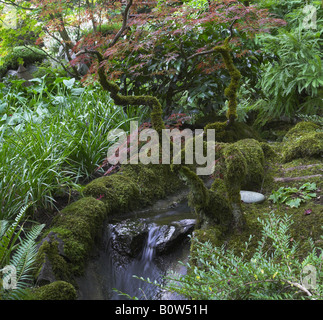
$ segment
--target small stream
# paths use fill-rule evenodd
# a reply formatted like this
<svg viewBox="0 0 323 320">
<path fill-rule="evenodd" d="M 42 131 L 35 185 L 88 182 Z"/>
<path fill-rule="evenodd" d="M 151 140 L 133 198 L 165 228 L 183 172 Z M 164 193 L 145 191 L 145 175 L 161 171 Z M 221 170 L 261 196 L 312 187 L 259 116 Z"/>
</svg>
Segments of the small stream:
<svg viewBox="0 0 323 320">
<path fill-rule="evenodd" d="M 119 293 L 124 293 L 132 297 L 136 297 L 141 300 L 166 300 L 181 299 L 181 297 L 169 292 L 162 291 L 159 287 L 138 279 L 132 276 L 148 278 L 152 281 L 156 281 L 161 284 L 165 282 L 164 277 L 172 271 L 177 273 L 186 274 L 186 268 L 178 262 L 187 262 L 190 249 L 189 238 L 187 234 L 177 245 L 172 245 L 166 254 L 158 254 L 157 249 L 158 243 L 160 242 L 161 232 L 170 225 L 184 219 L 193 219 L 195 218 L 185 199 L 178 202 L 171 198 L 158 202 L 151 208 L 131 213 L 131 215 L 118 216 L 118 220 L 114 219 L 107 222 L 105 228 L 101 246 L 96 251 L 93 258 L 88 263 L 84 276 L 78 280 L 79 294 L 79 300 L 123 300 L 130 299 L 126 296 Z M 140 251 L 136 256 L 132 257 L 123 256 L 116 253 L 112 244 L 114 226 L 125 219 L 131 223 L 139 220 L 148 225 L 148 230 L 144 240 L 144 245 Z"/>
</svg>

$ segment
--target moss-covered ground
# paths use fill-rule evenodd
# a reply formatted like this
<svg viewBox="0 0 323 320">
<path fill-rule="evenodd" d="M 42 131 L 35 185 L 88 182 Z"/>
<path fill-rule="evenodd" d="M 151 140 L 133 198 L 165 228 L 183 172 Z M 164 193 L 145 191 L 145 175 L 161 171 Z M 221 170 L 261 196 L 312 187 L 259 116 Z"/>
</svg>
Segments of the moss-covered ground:
<svg viewBox="0 0 323 320">
<path fill-rule="evenodd" d="M 264 144 L 264 150 L 267 154 L 265 162 L 265 175 L 262 184 L 256 191 L 263 193 L 267 197 L 263 203 L 253 204 L 242 203 L 242 209 L 246 219 L 246 227 L 241 234 L 234 234 L 228 239 L 224 239 L 228 247 L 233 248 L 238 252 L 242 248 L 244 243 L 249 239 L 250 235 L 254 236 L 252 242 L 256 247 L 261 235 L 261 227 L 258 218 L 264 218 L 266 213 L 273 212 L 278 215 L 282 216 L 286 214 L 291 215 L 293 222 L 290 232 L 291 234 L 291 241 L 299 241 L 299 257 L 305 257 L 308 248 L 308 239 L 311 238 L 318 246 L 323 248 L 323 241 L 321 237 L 323 234 L 323 197 L 322 193 L 323 183 L 323 160 L 322 156 L 323 150 L 322 146 L 323 140 L 320 136 L 315 145 L 302 144 L 302 148 L 311 156 L 306 156 L 302 153 L 295 153 L 294 159 L 287 162 L 285 158 L 286 150 L 297 150 L 303 137 L 311 133 L 306 132 L 302 135 L 297 129 L 297 127 L 304 130 L 304 124 L 300 124 L 289 132 L 282 141 L 268 144 Z M 316 197 L 301 203 L 298 207 L 292 208 L 284 203 L 274 203 L 269 198 L 273 191 L 277 191 L 280 187 L 294 187 L 298 189 L 306 182 L 316 183 Z M 312 127 L 316 134 L 320 129 L 313 125 Z M 205 233 L 200 239 L 206 240 L 207 236 Z M 318 152 L 317 145 L 321 146 Z M 313 154 L 309 152 L 315 150 Z M 252 254 L 252 245 L 250 252 Z M 311 126 L 307 124 L 307 128 Z"/>
</svg>

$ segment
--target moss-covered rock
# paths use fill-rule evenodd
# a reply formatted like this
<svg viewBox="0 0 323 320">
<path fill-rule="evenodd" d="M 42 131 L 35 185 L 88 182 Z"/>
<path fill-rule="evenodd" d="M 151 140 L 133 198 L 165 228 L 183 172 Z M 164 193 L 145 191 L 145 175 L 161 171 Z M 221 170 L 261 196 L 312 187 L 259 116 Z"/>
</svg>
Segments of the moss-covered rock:
<svg viewBox="0 0 323 320">
<path fill-rule="evenodd" d="M 273 147 L 273 146 L 266 142 L 260 142 L 260 145 L 263 151 L 265 159 L 270 159 L 277 158 L 278 156 L 278 155 Z"/>
<path fill-rule="evenodd" d="M 83 270 L 84 264 L 91 249 L 101 233 L 102 226 L 107 213 L 106 207 L 102 202 L 91 197 L 84 197 L 64 208 L 60 213 L 53 221 L 50 231 L 57 234 L 64 241 L 64 254 L 69 263 L 70 268 L 74 274 L 80 274 Z"/>
<path fill-rule="evenodd" d="M 31 299 L 36 300 L 76 300 L 77 296 L 76 290 L 73 285 L 67 282 L 61 281 L 56 281 L 54 282 L 49 284 L 41 287 L 35 288 L 31 297 Z"/>
<path fill-rule="evenodd" d="M 139 189 L 132 179 L 126 175 L 117 173 L 113 175 L 101 177 L 94 180 L 87 185 L 83 191 L 86 196 L 93 196 L 101 200 L 107 206 L 107 210 L 109 213 L 122 212 L 128 211 L 134 208 L 139 197 Z"/>
<path fill-rule="evenodd" d="M 259 142 L 253 139 L 244 139 L 232 144 L 230 144 L 221 149 L 221 156 L 223 159 L 224 168 L 223 169 L 224 178 L 228 193 L 231 200 L 238 201 L 239 197 L 238 194 L 241 189 L 256 191 L 260 188 L 264 177 L 264 165 L 265 159 L 263 149 Z"/>
<path fill-rule="evenodd" d="M 257 131 L 245 123 L 239 122 L 235 122 L 227 126 L 227 122 L 214 122 L 216 123 L 211 123 L 205 126 L 204 131 L 211 129 L 215 130 L 215 140 L 218 142 L 223 142 L 232 143 L 244 139 L 255 139 L 260 141 L 261 139 Z"/>
<path fill-rule="evenodd" d="M 45 285 L 57 280 L 71 281 L 71 274 L 68 263 L 62 254 L 60 253 L 59 246 L 60 245 L 57 239 L 57 236 L 50 232 L 50 235 L 44 239 L 38 250 L 36 261 L 36 266 L 35 279 L 37 279 L 37 284 L 41 286 Z"/>
<path fill-rule="evenodd" d="M 286 163 L 295 159 L 307 157 L 318 157 L 318 158 L 323 156 L 323 128 L 317 124 L 313 122 L 308 122 L 304 121 L 298 123 L 292 128 L 287 132 L 284 138 L 284 143 L 282 147 L 282 161 Z"/>
<path fill-rule="evenodd" d="M 323 132 L 317 132 L 309 132 L 303 134 L 297 138 L 291 138 L 286 142 L 284 147 L 282 156 L 283 158 L 283 162 L 288 162 L 298 158 L 310 157 L 314 157 L 319 158 L 323 156 Z"/>
<path fill-rule="evenodd" d="M 319 125 L 313 122 L 308 121 L 303 121 L 298 123 L 285 134 L 284 139 L 284 140 L 288 140 L 295 139 L 302 137 L 303 135 L 308 133 L 315 132 L 318 130 L 322 129 Z"/>
</svg>

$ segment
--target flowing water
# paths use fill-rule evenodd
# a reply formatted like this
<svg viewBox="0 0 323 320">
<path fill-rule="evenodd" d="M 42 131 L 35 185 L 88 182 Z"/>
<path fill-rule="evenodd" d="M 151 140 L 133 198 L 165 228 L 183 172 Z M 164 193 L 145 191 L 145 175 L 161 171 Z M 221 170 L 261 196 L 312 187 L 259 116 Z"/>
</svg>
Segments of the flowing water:
<svg viewBox="0 0 323 320">
<path fill-rule="evenodd" d="M 146 299 L 150 300 L 154 299 L 163 300 L 180 299 L 180 297 L 162 290 L 157 286 L 137 278 L 142 277 L 161 284 L 165 282 L 164 277 L 172 271 L 185 275 L 186 269 L 179 261 L 186 262 L 189 254 L 189 241 L 183 241 L 167 255 L 156 256 L 156 244 L 161 234 L 161 228 L 166 224 L 183 219 L 189 219 L 194 217 L 185 201 L 172 208 L 160 206 L 154 207 L 154 210 L 147 210 L 133 214 L 134 219 L 143 218 L 151 224 L 145 244 L 140 254 L 132 260 L 118 261 L 115 257 L 111 248 L 111 220 L 107 226 L 103 239 L 102 246 L 98 249 L 94 258 L 92 258 L 88 265 L 84 276 L 78 280 L 79 290 L 79 299 L 96 300 L 112 300 L 127 299 L 134 296 L 140 299 Z M 120 292 L 121 292 L 127 295 L 121 295 Z"/>
</svg>

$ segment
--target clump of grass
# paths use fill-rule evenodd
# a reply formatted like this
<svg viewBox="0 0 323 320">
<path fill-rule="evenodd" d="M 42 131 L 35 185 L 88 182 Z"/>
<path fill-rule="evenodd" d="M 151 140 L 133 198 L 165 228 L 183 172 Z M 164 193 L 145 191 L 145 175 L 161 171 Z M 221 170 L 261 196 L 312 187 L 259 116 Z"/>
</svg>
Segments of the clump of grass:
<svg viewBox="0 0 323 320">
<path fill-rule="evenodd" d="M 55 196 L 81 189 L 80 184 L 93 178 L 96 170 L 102 163 L 105 158 L 111 142 L 107 141 L 107 134 L 111 129 L 121 128 L 129 133 L 130 127 L 130 121 L 145 116 L 144 108 L 132 109 L 124 109 L 115 106 L 107 93 L 94 86 L 84 89 L 80 83 L 68 78 L 57 78 L 54 84 L 48 85 L 44 79 L 35 79 L 33 87 L 25 88 L 24 92 L 20 91 L 20 82 L 16 80 L 10 82 L 10 86 L 0 87 L 0 94 L 4 105 L 0 113 L 0 157 L 2 161 L 0 173 L 0 219 L 11 219 L 22 206 L 32 202 L 34 211 L 38 207 L 51 209 L 55 208 Z"/>
</svg>

